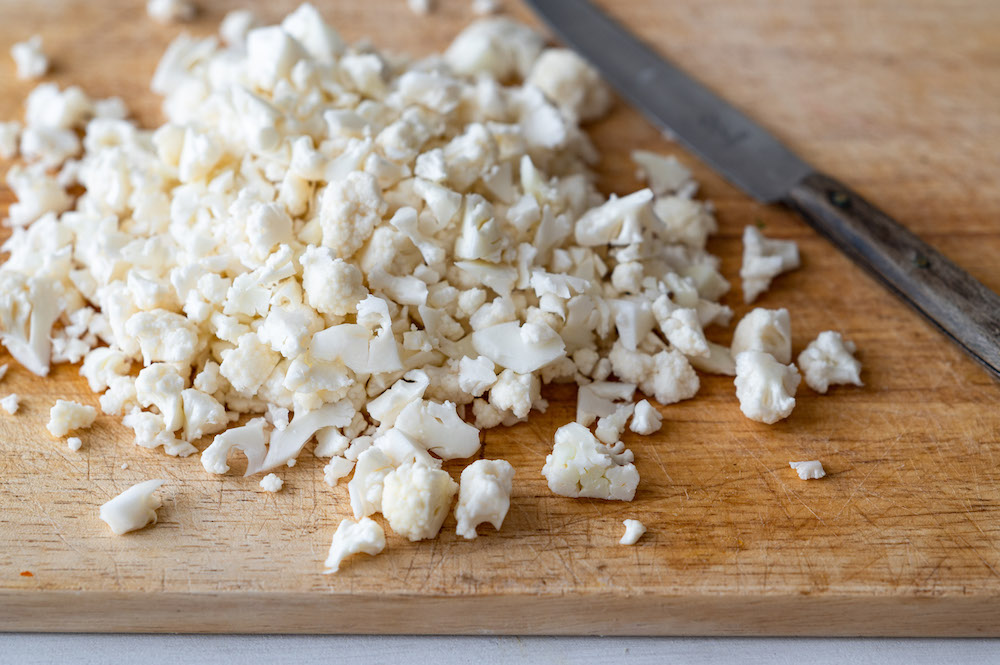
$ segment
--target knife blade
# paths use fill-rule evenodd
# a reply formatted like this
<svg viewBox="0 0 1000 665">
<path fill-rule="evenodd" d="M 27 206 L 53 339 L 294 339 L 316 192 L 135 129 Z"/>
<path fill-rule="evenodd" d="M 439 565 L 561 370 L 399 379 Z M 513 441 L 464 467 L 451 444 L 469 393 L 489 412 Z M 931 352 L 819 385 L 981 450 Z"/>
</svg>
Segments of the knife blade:
<svg viewBox="0 0 1000 665">
<path fill-rule="evenodd" d="M 911 232 L 842 183 L 815 170 L 753 120 L 664 59 L 588 0 L 525 0 L 561 39 L 588 60 L 625 99 L 737 186 L 761 202 L 785 204 L 798 212 L 811 226 L 936 327 L 1000 381 L 1000 297 Z"/>
</svg>

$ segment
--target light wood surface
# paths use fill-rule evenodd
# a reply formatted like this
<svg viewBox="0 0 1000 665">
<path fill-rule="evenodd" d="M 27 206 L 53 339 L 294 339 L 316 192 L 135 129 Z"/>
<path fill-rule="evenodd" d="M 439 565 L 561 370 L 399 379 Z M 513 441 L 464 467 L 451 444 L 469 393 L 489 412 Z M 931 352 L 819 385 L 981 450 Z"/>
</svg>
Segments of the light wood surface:
<svg viewBox="0 0 1000 665">
<path fill-rule="evenodd" d="M 486 432 L 484 454 L 509 460 L 517 470 L 512 507 L 502 530 L 469 542 L 456 537 L 450 516 L 438 540 L 412 544 L 390 533 L 382 556 L 352 560 L 335 577 L 320 574 L 332 532 L 349 510 L 346 487 L 323 484 L 320 461 L 306 451 L 295 468 L 281 471 L 286 489 L 272 496 L 259 489 L 256 478 L 206 475 L 196 456 L 181 461 L 136 447 L 116 419 L 101 416 L 76 454 L 42 428 L 56 397 L 98 404 L 72 366 L 59 368 L 44 382 L 14 366 L 0 385 L 0 393 L 18 392 L 23 405 L 17 417 L 0 416 L 0 628 L 9 630 L 498 633 L 1000 635 L 1000 386 L 785 210 L 757 205 L 664 138 L 635 113 L 621 106 L 591 132 L 604 155 L 599 170 L 603 190 L 623 192 L 638 186 L 627 153 L 637 147 L 679 152 L 719 210 L 720 233 L 710 244 L 730 278 L 738 274 L 741 228 L 761 221 L 766 233 L 799 241 L 804 267 L 780 279 L 758 304 L 790 308 L 796 354 L 820 331 L 835 328 L 857 342 L 866 386 L 817 395 L 803 385 L 792 417 L 772 427 L 748 421 L 739 412 L 731 380 L 708 376 L 697 399 L 664 408 L 665 427 L 653 437 L 626 436 L 642 478 L 633 504 L 553 497 L 539 472 L 556 428 L 574 417 L 572 390 L 554 390 L 551 410 L 517 427 Z M 634 0 L 602 4 L 674 60 L 762 121 L 817 167 L 838 176 L 996 290 L 1000 284 L 1000 6 L 992 0 Z M 145 124 L 158 122 L 158 102 L 147 85 L 162 48 L 181 29 L 159 27 L 146 18 L 141 1 L 0 0 L 0 51 L 35 32 L 43 33 L 59 84 L 79 83 L 92 95 L 121 94 Z M 343 35 L 419 54 L 442 48 L 472 16 L 466 0 L 442 0 L 432 16 L 415 17 L 397 0 L 317 3 Z M 98 506 L 136 481 L 166 477 L 157 526 L 116 538 L 97 517 Z M 0 118 L 18 117 L 29 85 L 16 80 L 7 59 L 0 62 Z M 800 482 L 787 461 L 820 458 L 830 474 L 820 481 Z M 208 2 L 190 31 L 208 33 L 234 2 Z M 624 518 L 640 518 L 650 529 L 637 547 L 618 546 Z M 258 3 L 261 16 L 277 19 L 293 2 Z M 745 310 L 737 286 L 726 298 L 740 316 Z M 523 7 L 506 0 L 515 15 L 530 19 Z"/>
</svg>

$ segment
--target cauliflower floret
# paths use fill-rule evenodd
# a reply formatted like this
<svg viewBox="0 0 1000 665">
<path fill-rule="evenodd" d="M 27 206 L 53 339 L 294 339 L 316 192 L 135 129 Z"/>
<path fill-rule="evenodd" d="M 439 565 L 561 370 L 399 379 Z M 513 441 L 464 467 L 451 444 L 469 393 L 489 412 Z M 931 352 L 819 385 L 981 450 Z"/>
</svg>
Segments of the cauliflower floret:
<svg viewBox="0 0 1000 665">
<path fill-rule="evenodd" d="M 695 369 L 708 373 L 735 376 L 735 362 L 729 348 L 712 342 L 708 342 L 708 348 L 709 352 L 707 356 L 689 356 L 688 360 Z"/>
<path fill-rule="evenodd" d="M 157 520 L 156 510 L 162 505 L 162 501 L 152 494 L 167 481 L 160 479 L 155 479 L 139 483 L 129 488 L 100 507 L 100 518 L 108 524 L 114 534 L 119 535 L 132 531 L 140 529 Z"/>
<path fill-rule="evenodd" d="M 588 211 L 577 220 L 574 230 L 576 242 L 583 246 L 592 246 L 607 245 L 622 246 L 644 242 L 642 229 L 647 226 L 655 219 L 651 206 L 654 194 L 648 189 L 643 189 L 623 197 L 618 197 L 614 194 L 602 205 Z"/>
<path fill-rule="evenodd" d="M 640 351 L 629 351 L 618 341 L 612 348 L 609 358 L 614 373 L 623 381 L 638 385 L 643 392 L 654 397 L 661 404 L 665 405 L 694 397 L 700 386 L 699 379 L 685 356 L 677 350 L 663 350 L 651 356 Z"/>
<path fill-rule="evenodd" d="M 501 424 L 505 417 L 505 413 L 494 406 L 484 399 L 476 398 L 472 403 L 472 409 L 475 426 L 481 430 L 493 428 Z"/>
<path fill-rule="evenodd" d="M 230 451 L 233 447 L 242 450 L 248 459 L 247 470 L 258 468 L 262 466 L 267 450 L 267 436 L 264 430 L 266 422 L 263 417 L 250 420 L 245 426 L 230 429 L 216 436 L 211 445 L 201 453 L 201 463 L 207 472 L 213 474 L 223 474 L 229 471 L 227 459 Z"/>
<path fill-rule="evenodd" d="M 790 415 L 795 405 L 794 395 L 801 378 L 794 365 L 785 365 L 776 360 L 772 355 L 759 351 L 746 351 L 736 355 L 736 392 L 742 412 L 750 419 L 765 423 L 772 424 Z"/>
<path fill-rule="evenodd" d="M 340 480 L 350 474 L 355 466 L 355 462 L 339 456 L 332 456 L 328 464 L 324 465 L 324 482 L 333 488 Z"/>
<path fill-rule="evenodd" d="M 195 389 L 186 389 L 181 392 L 184 423 L 184 437 L 189 440 L 196 440 L 207 434 L 213 434 L 224 429 L 229 421 L 224 407 L 213 396 Z"/>
<path fill-rule="evenodd" d="M 489 397 L 490 404 L 500 411 L 509 410 L 518 418 L 526 418 L 533 405 L 540 397 L 541 384 L 539 378 L 533 374 L 520 374 L 506 368 L 499 376 L 496 382 L 490 390 Z"/>
<path fill-rule="evenodd" d="M 629 427 L 631 431 L 641 435 L 648 435 L 656 432 L 662 427 L 662 415 L 646 400 L 642 400 L 635 405 L 631 423 Z"/>
<path fill-rule="evenodd" d="M 782 273 L 799 267 L 800 261 L 798 249 L 795 242 L 766 238 L 755 226 L 746 226 L 743 235 L 744 252 L 740 275 L 743 281 L 744 302 L 751 303 L 762 293 L 768 289 L 773 278 Z"/>
<path fill-rule="evenodd" d="M 96 418 L 97 413 L 95 407 L 82 405 L 76 402 L 64 400 L 57 400 L 56 404 L 50 409 L 50 418 L 46 428 L 54 437 L 62 437 L 73 430 L 86 428 L 92 425 Z"/>
<path fill-rule="evenodd" d="M 717 230 L 716 220 L 703 203 L 679 195 L 657 198 L 652 210 L 663 225 L 656 228 L 666 242 L 683 244 L 689 247 L 700 249 L 704 248 L 709 235 Z"/>
<path fill-rule="evenodd" d="M 694 193 L 694 186 L 691 172 L 685 167 L 672 155 L 662 155 L 643 150 L 636 150 L 631 153 L 632 161 L 638 166 L 640 175 L 647 183 L 657 197 L 670 194 L 689 195 Z"/>
<path fill-rule="evenodd" d="M 473 539 L 477 537 L 476 526 L 484 522 L 490 522 L 496 530 L 500 529 L 509 508 L 514 468 L 505 460 L 483 460 L 472 463 L 463 470 L 460 481 L 459 498 L 455 511 L 457 522 L 456 533 L 466 539 Z"/>
<path fill-rule="evenodd" d="M 852 384 L 858 386 L 863 386 L 860 376 L 861 364 L 853 355 L 857 346 L 851 341 L 843 339 L 840 333 L 833 331 L 824 331 L 801 352 L 796 362 L 803 373 L 807 385 L 817 392 L 826 393 L 831 384 Z"/>
<path fill-rule="evenodd" d="M 475 397 L 481 396 L 485 391 L 490 389 L 497 381 L 494 363 L 488 358 L 483 355 L 476 358 L 462 357 L 460 363 L 459 385 L 462 390 Z"/>
<path fill-rule="evenodd" d="M 182 393 L 185 387 L 185 381 L 175 366 L 164 363 L 156 363 L 141 370 L 135 381 L 136 400 L 144 407 L 155 405 L 163 417 L 166 430 L 173 433 L 184 425 L 184 413 L 182 403 Z"/>
<path fill-rule="evenodd" d="M 45 75 L 49 68 L 49 60 L 43 50 L 42 37 L 38 35 L 33 35 L 28 40 L 14 44 L 11 48 L 10 52 L 16 66 L 17 76 L 21 79 L 36 79 Z"/>
<path fill-rule="evenodd" d="M 393 531 L 414 541 L 435 537 L 448 513 L 451 503 L 459 487 L 445 471 L 428 467 L 421 464 L 404 464 L 385 476 L 382 500 L 382 512 Z"/>
<path fill-rule="evenodd" d="M 673 308 L 669 315 L 658 320 L 660 327 L 670 344 L 682 353 L 689 357 L 705 357 L 710 355 L 710 349 L 696 310 L 692 308 Z"/>
<path fill-rule="evenodd" d="M 620 439 L 621 435 L 625 429 L 627 421 L 632 415 L 636 406 L 632 404 L 620 405 L 613 413 L 599 419 L 595 432 L 596 437 L 603 443 L 607 445 L 613 445 Z"/>
<path fill-rule="evenodd" d="M 622 446 L 620 450 L 604 445 L 585 427 L 577 423 L 570 423 L 558 429 L 555 434 L 555 442 L 552 453 L 547 456 L 542 475 L 547 479 L 549 488 L 556 494 L 569 497 L 585 497 L 602 499 L 632 501 L 639 479 L 639 474 L 631 460 L 633 455 Z"/>
<path fill-rule="evenodd" d="M 816 460 L 808 461 L 789 462 L 790 467 L 795 470 L 802 480 L 817 479 L 824 477 L 826 473 L 820 461 Z"/>
<path fill-rule="evenodd" d="M 395 468 L 392 462 L 380 448 L 370 447 L 359 454 L 356 462 L 354 475 L 348 485 L 351 506 L 356 520 L 382 510 L 382 500 L 385 477 Z"/>
<path fill-rule="evenodd" d="M 353 554 L 364 553 L 374 556 L 381 552 L 385 546 L 385 538 L 383 528 L 372 519 L 365 517 L 356 522 L 350 519 L 343 519 L 333 537 L 328 556 L 324 564 L 325 568 L 324 574 L 336 573 L 344 559 Z"/>
<path fill-rule="evenodd" d="M 270 493 L 275 493 L 281 490 L 283 486 L 283 480 L 274 473 L 270 473 L 263 478 L 262 478 L 259 484 L 261 488 Z"/>
<path fill-rule="evenodd" d="M 745 351 L 760 351 L 770 354 L 779 362 L 786 364 L 791 362 L 791 328 L 789 315 L 787 309 L 770 310 L 757 307 L 742 318 L 734 330 L 731 351 L 733 358 Z"/>
<path fill-rule="evenodd" d="M 367 173 L 355 171 L 342 180 L 328 184 L 322 195 L 320 207 L 320 221 L 324 245 L 332 249 L 338 257 L 349 258 L 361 248 L 372 234 L 374 228 L 388 208 L 375 178 Z"/>
<path fill-rule="evenodd" d="M 455 404 L 447 401 L 442 404 L 425 400 L 417 400 L 407 405 L 399 414 L 395 421 L 396 428 L 442 459 L 468 458 L 480 449 L 479 430 L 463 421 L 458 415 Z"/>
<path fill-rule="evenodd" d="M 493 78 L 502 81 L 516 76 L 523 79 L 528 73 L 544 45 L 544 38 L 532 28 L 505 17 L 497 17 L 474 22 L 456 37 L 444 54 L 444 60 L 454 72 L 464 75 L 486 74 Z"/>
<path fill-rule="evenodd" d="M 525 82 L 539 89 L 569 117 L 575 121 L 585 122 L 595 120 L 604 115 L 610 107 L 613 99 L 610 91 L 596 70 L 572 50 L 561 48 L 552 48 L 544 50 L 534 64 Z"/>
<path fill-rule="evenodd" d="M 59 316 L 61 306 L 54 286 L 48 279 L 31 277 L 10 270 L 0 269 L 0 341 L 17 361 L 30 371 L 40 376 L 47 376 L 49 369 L 51 345 L 50 341 L 52 325 Z"/>
<path fill-rule="evenodd" d="M 254 395 L 271 373 L 280 360 L 280 355 L 261 342 L 258 336 L 254 333 L 247 333 L 239 338 L 237 347 L 225 353 L 224 357 L 219 369 L 220 373 L 232 386 L 236 391 L 245 396 L 250 396 Z"/>
<path fill-rule="evenodd" d="M 623 521 L 626 530 L 619 543 L 622 545 L 635 545 L 641 537 L 647 530 L 644 524 L 638 520 L 632 519 L 627 519 Z"/>
<path fill-rule="evenodd" d="M 19 395 L 12 393 L 0 399 L 0 407 L 10 415 L 15 415 L 19 409 L 20 403 L 20 399 Z"/>
<path fill-rule="evenodd" d="M 87 379 L 90 389 L 94 392 L 100 392 L 108 388 L 113 378 L 128 375 L 132 360 L 120 350 L 109 347 L 99 347 L 88 352 L 84 359 L 80 374 Z"/>
<path fill-rule="evenodd" d="M 358 268 L 340 258 L 328 247 L 307 246 L 299 261 L 303 268 L 302 284 L 307 303 L 321 313 L 336 316 L 343 316 L 354 313 L 358 304 L 369 294 L 363 282 L 363 277 Z"/>
<path fill-rule="evenodd" d="M 125 333 L 136 341 L 143 356 L 144 364 L 148 365 L 152 362 L 190 363 L 199 350 L 200 342 L 197 326 L 184 316 L 161 309 L 156 309 L 151 311 L 134 313 L 125 323 Z"/>
</svg>

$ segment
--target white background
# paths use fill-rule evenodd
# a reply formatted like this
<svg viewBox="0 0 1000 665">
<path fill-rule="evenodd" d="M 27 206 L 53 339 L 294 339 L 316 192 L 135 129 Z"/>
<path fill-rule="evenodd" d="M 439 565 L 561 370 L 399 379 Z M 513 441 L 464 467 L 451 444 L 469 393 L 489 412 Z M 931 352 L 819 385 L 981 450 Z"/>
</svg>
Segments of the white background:
<svg viewBox="0 0 1000 665">
<path fill-rule="evenodd" d="M 959 663 L 1000 664 L 1000 640 L 972 639 L 717 638 L 466 637 L 349 636 L 121 635 L 0 634 L 0 662 L 21 665 L 45 663 L 156 665 L 160 663 L 208 664 L 319 663 L 335 665 L 409 663 L 504 665 L 508 663 L 555 664 L 643 663 L 696 665 L 711 663 L 739 663 L 743 665 L 905 664 L 909 665 Z"/>
</svg>

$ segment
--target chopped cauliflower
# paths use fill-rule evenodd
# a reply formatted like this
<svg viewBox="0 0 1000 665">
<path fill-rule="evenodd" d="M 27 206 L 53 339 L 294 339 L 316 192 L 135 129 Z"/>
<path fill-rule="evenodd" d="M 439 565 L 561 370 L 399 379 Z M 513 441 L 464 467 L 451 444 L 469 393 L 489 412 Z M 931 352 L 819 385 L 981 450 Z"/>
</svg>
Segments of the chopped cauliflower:
<svg viewBox="0 0 1000 665">
<path fill-rule="evenodd" d="M 807 461 L 789 462 L 790 467 L 797 472 L 801 480 L 818 479 L 824 477 L 826 473 L 820 461 L 815 460 Z"/>
<path fill-rule="evenodd" d="M 477 537 L 476 526 L 484 522 L 489 522 L 498 531 L 501 527 L 509 508 L 514 468 L 504 460 L 483 460 L 474 462 L 465 468 L 461 474 L 458 503 L 455 510 L 457 522 L 456 533 L 466 539 L 473 539 Z"/>
<path fill-rule="evenodd" d="M 63 437 L 71 431 L 90 427 L 96 419 L 97 413 L 95 407 L 83 405 L 76 402 L 64 400 L 57 400 L 55 405 L 50 409 L 50 416 L 47 426 L 48 431 L 55 437 Z"/>
<path fill-rule="evenodd" d="M 662 155 L 643 150 L 636 150 L 631 153 L 632 160 L 638 167 L 640 175 L 647 183 L 656 196 L 661 196 L 682 193 L 693 193 L 692 189 L 693 183 L 691 172 L 685 167 L 672 155 Z"/>
<path fill-rule="evenodd" d="M 448 513 L 452 500 L 459 487 L 445 471 L 428 467 L 421 464 L 404 464 L 385 476 L 381 504 L 382 512 L 393 531 L 414 541 L 435 537 Z"/>
<path fill-rule="evenodd" d="M 115 535 L 119 535 L 142 528 L 157 521 L 156 510 L 163 504 L 159 498 L 154 496 L 154 492 L 164 484 L 165 480 L 156 479 L 142 482 L 131 487 L 107 502 L 100 507 L 100 519 L 107 523 Z"/>
<path fill-rule="evenodd" d="M 633 519 L 626 519 L 623 523 L 625 527 L 625 532 L 619 542 L 622 545 L 635 545 L 641 537 L 647 530 L 645 526 L 641 521 Z"/>
<path fill-rule="evenodd" d="M 259 484 L 261 488 L 268 492 L 273 493 L 280 491 L 283 486 L 283 480 L 274 473 L 269 473 L 261 479 Z"/>
<path fill-rule="evenodd" d="M 385 547 L 385 538 L 383 528 L 372 519 L 365 517 L 356 522 L 350 518 L 342 520 L 333 537 L 328 556 L 325 562 L 324 575 L 337 572 L 344 559 L 353 554 L 364 553 L 373 556 L 381 552 Z"/>
<path fill-rule="evenodd" d="M 646 400 L 642 400 L 635 404 L 631 422 L 629 427 L 631 431 L 641 435 L 648 435 L 659 431 L 662 425 L 662 415 Z"/>
<path fill-rule="evenodd" d="M 787 309 L 772 310 L 756 308 L 744 316 L 736 326 L 731 346 L 731 353 L 734 358 L 744 351 L 761 351 L 771 355 L 778 361 L 786 364 L 791 362 L 791 328 L 789 315 Z"/>
<path fill-rule="evenodd" d="M 740 275 L 743 281 L 744 302 L 751 303 L 762 293 L 768 289 L 774 277 L 782 273 L 799 267 L 800 263 L 798 248 L 795 242 L 767 238 L 754 226 L 747 225 L 744 230 L 743 237 L 744 252 Z"/>
<path fill-rule="evenodd" d="M 20 399 L 19 395 L 12 393 L 0 399 L 0 407 L 10 415 L 16 414 L 19 409 L 20 403 Z"/>
<path fill-rule="evenodd" d="M 194 18 L 196 11 L 195 5 L 185 0 L 148 0 L 146 6 L 146 10 L 149 17 L 160 23 L 166 24 L 177 22 L 189 21 Z"/>
<path fill-rule="evenodd" d="M 11 48 L 11 55 L 15 63 L 18 77 L 22 79 L 36 79 L 45 75 L 49 68 L 49 60 L 43 50 L 42 37 L 38 35 L 34 35 L 27 40 L 14 44 Z"/>
<path fill-rule="evenodd" d="M 587 122 L 603 116 L 609 109 L 613 99 L 610 90 L 595 69 L 574 51 L 562 48 L 548 48 L 540 54 L 528 75 L 526 83 L 536 87 L 544 93 L 546 97 L 572 119 Z"/>
<path fill-rule="evenodd" d="M 632 454 L 622 446 L 614 447 L 604 445 L 585 427 L 577 423 L 570 423 L 558 429 L 555 435 L 555 442 L 552 453 L 547 456 L 541 474 L 547 479 L 549 488 L 556 494 L 569 497 L 583 497 L 629 501 L 633 499 L 640 475 L 632 462 Z"/>
<path fill-rule="evenodd" d="M 742 412 L 750 419 L 765 423 L 772 424 L 790 415 L 795 405 L 794 395 L 801 380 L 798 370 L 792 365 L 785 365 L 776 360 L 772 355 L 761 351 L 745 351 L 736 355 L 736 392 Z"/>
<path fill-rule="evenodd" d="M 861 364 L 853 355 L 857 347 L 852 341 L 843 339 L 840 333 L 832 331 L 824 331 L 798 355 L 797 363 L 804 376 L 806 384 L 818 393 L 826 393 L 831 384 L 852 384 L 858 386 L 863 386 L 860 376 Z"/>
<path fill-rule="evenodd" d="M 68 437 L 66 440 L 69 449 L 75 452 L 80 450 L 82 446 L 82 442 L 80 438 L 76 437 Z"/>
</svg>

